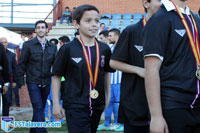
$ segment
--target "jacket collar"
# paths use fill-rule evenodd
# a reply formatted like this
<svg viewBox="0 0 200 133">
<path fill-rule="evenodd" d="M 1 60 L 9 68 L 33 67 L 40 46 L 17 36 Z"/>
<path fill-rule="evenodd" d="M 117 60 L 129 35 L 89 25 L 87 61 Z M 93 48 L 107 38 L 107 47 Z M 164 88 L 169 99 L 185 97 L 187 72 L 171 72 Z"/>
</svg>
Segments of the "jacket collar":
<svg viewBox="0 0 200 133">
<path fill-rule="evenodd" d="M 174 10 L 176 11 L 176 9 L 172 2 L 168 0 L 162 0 L 161 2 L 164 6 L 168 12 Z M 192 14 L 191 13 L 190 10 L 186 5 L 186 10 L 185 10 L 182 8 L 180 8 L 181 13 L 188 15 Z"/>
<path fill-rule="evenodd" d="M 40 41 L 39 41 L 37 36 L 31 40 L 34 42 L 32 43 L 37 44 L 41 44 Z M 46 38 L 46 45 L 51 46 L 52 45 Z"/>
</svg>

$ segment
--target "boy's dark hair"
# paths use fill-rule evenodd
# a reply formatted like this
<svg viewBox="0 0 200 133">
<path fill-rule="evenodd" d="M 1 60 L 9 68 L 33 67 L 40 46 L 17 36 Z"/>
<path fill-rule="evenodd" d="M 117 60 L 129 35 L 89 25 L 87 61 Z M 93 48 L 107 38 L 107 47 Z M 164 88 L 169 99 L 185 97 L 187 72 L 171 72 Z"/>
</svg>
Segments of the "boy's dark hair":
<svg viewBox="0 0 200 133">
<path fill-rule="evenodd" d="M 103 35 L 104 37 L 108 37 L 108 33 L 109 33 L 106 29 L 105 31 L 101 31 L 99 34 L 99 35 Z"/>
<path fill-rule="evenodd" d="M 80 23 L 80 21 L 85 11 L 89 11 L 93 10 L 97 12 L 98 14 L 99 12 L 99 11 L 95 6 L 91 5 L 85 5 L 87 4 L 83 5 L 82 5 L 78 7 L 73 11 L 73 15 L 72 16 L 73 20 L 76 20 L 79 25 Z"/>
<path fill-rule="evenodd" d="M 80 35 L 79 31 L 76 31 L 74 34 L 75 36 Z"/>
<path fill-rule="evenodd" d="M 46 28 L 48 28 L 48 24 L 43 20 L 38 20 L 35 24 L 35 28 L 36 28 L 38 24 L 43 23 L 44 23 Z"/>
<path fill-rule="evenodd" d="M 50 39 L 51 44 L 52 42 L 53 40 L 57 46 L 58 43 L 58 40 L 54 38 Z"/>
<path fill-rule="evenodd" d="M 64 43 L 66 43 L 70 41 L 69 37 L 67 36 L 62 36 L 58 39 Z"/>
<path fill-rule="evenodd" d="M 116 28 L 114 28 L 108 31 L 110 32 L 108 33 L 113 32 L 117 35 L 120 36 L 120 30 Z"/>
<path fill-rule="evenodd" d="M 69 9 L 68 5 L 66 8 L 65 6 L 65 9 Z"/>
<path fill-rule="evenodd" d="M 145 13 L 147 13 L 147 8 L 144 7 Z M 148 3 L 152 2 L 150 1 L 152 0 L 147 0 Z"/>
<path fill-rule="evenodd" d="M 100 26 L 103 25 L 105 25 L 105 23 L 101 23 Z"/>
</svg>

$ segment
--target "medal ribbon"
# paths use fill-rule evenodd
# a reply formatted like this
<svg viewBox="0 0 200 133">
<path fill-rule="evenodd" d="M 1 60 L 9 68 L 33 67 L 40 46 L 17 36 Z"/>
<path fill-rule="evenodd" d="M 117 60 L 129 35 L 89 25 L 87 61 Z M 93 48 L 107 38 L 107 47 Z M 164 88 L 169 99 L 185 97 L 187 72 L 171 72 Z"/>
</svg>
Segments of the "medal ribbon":
<svg viewBox="0 0 200 133">
<path fill-rule="evenodd" d="M 99 46 L 96 40 L 95 39 L 96 53 L 96 61 L 95 68 L 94 77 L 93 75 L 92 68 L 89 60 L 89 56 L 87 55 L 89 55 L 87 51 L 86 50 L 85 45 L 81 37 L 79 39 L 82 45 L 84 57 L 85 57 L 87 67 L 90 79 L 91 79 L 91 84 L 92 82 L 93 89 L 95 89 L 98 77 L 99 69 L 100 55 Z"/>
<path fill-rule="evenodd" d="M 195 58 L 197 64 L 200 68 L 200 56 L 199 43 L 199 39 L 198 35 L 199 37 L 197 26 L 192 14 L 191 12 L 191 17 L 194 25 L 195 33 L 195 38 L 194 38 L 190 29 L 186 21 L 179 8 L 173 1 L 171 1 L 175 7 L 180 17 L 182 22 L 184 25 L 186 29 L 190 44 L 190 45 L 192 49 L 193 54 Z"/>
<path fill-rule="evenodd" d="M 145 17 L 143 20 L 143 26 L 144 28 L 147 22 L 147 19 Z"/>
</svg>

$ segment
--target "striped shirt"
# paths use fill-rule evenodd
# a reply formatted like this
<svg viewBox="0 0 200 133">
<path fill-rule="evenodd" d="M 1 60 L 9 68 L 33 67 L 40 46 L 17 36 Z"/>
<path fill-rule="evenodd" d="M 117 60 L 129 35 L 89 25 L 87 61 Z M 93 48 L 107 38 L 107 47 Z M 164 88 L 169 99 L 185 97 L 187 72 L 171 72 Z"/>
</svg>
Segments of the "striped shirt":
<svg viewBox="0 0 200 133">
<path fill-rule="evenodd" d="M 117 70 L 115 71 L 117 72 L 111 73 L 110 72 L 111 80 L 111 84 L 120 84 L 121 82 L 122 72 Z M 114 45 L 111 45 L 110 47 L 111 49 L 112 54 L 114 50 Z"/>
</svg>

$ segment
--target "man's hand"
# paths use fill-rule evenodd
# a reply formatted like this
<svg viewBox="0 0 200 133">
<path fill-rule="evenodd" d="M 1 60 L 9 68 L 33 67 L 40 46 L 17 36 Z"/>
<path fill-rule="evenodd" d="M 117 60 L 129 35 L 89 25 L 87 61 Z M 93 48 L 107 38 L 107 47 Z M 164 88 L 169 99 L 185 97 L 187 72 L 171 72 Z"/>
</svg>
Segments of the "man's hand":
<svg viewBox="0 0 200 133">
<path fill-rule="evenodd" d="M 8 86 L 3 86 L 3 95 L 7 93 L 8 89 Z"/>
<path fill-rule="evenodd" d="M 12 88 L 14 89 L 16 87 L 16 83 L 14 81 L 12 84 Z"/>
<path fill-rule="evenodd" d="M 65 110 L 61 107 L 59 103 L 57 104 L 53 104 L 53 114 L 56 119 L 60 119 L 64 117 L 65 115 Z"/>
<path fill-rule="evenodd" d="M 153 117 L 151 118 L 150 127 L 150 132 L 153 133 L 169 133 L 168 127 L 166 122 L 164 118 L 162 116 L 160 117 Z"/>
</svg>

